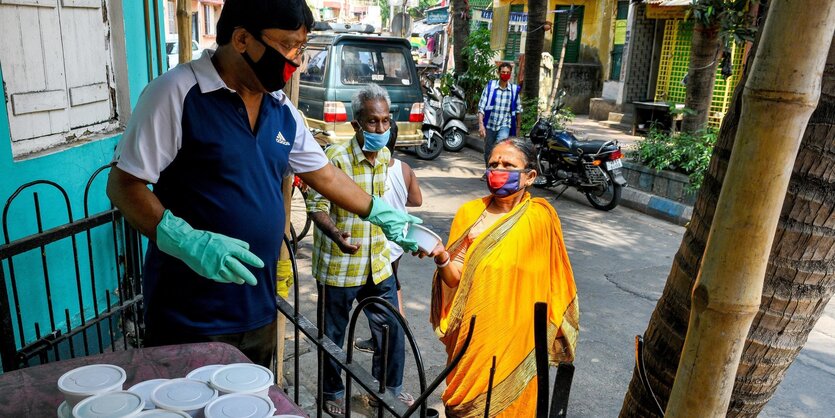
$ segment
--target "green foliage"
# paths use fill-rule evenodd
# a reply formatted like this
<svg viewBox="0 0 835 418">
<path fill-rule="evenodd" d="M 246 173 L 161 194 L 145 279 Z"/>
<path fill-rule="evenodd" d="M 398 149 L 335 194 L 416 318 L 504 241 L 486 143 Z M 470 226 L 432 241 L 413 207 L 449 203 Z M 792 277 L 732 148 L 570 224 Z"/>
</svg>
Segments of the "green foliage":
<svg viewBox="0 0 835 418">
<path fill-rule="evenodd" d="M 408 9 L 408 12 L 415 20 L 424 18 L 426 9 L 433 7 L 439 4 L 441 0 L 419 0 L 417 7 L 411 8 Z"/>
<path fill-rule="evenodd" d="M 537 104 L 538 100 L 534 98 L 524 98 L 522 103 L 523 109 L 521 116 L 521 134 L 525 135 L 529 133 L 538 118 L 538 111 Z"/>
<path fill-rule="evenodd" d="M 708 167 L 717 135 L 717 130 L 710 128 L 694 133 L 671 133 L 651 127 L 646 137 L 638 142 L 638 157 L 641 163 L 656 170 L 672 170 L 688 175 L 690 182 L 688 188 L 691 192 L 697 191 L 701 185 Z"/>
<path fill-rule="evenodd" d="M 384 27 L 388 26 L 390 19 L 390 5 L 389 0 L 377 0 L 377 4 L 381 9 L 381 14 L 382 22 Z"/>
<path fill-rule="evenodd" d="M 470 113 L 477 111 L 477 107 L 482 91 L 489 81 L 496 78 L 497 72 L 497 68 L 493 61 L 494 52 L 490 46 L 490 31 L 484 27 L 471 32 L 464 53 L 464 58 L 468 64 L 468 69 L 466 73 L 462 74 L 455 74 L 454 76 L 458 84 L 464 91 Z"/>
<path fill-rule="evenodd" d="M 754 40 L 755 30 L 751 17 L 747 11 L 749 0 L 695 0 L 692 6 L 692 13 L 695 20 L 708 28 L 718 26 L 722 47 L 726 57 L 730 56 L 731 47 L 733 43 L 740 45 L 747 41 Z M 728 75 L 732 72 L 724 67 L 730 66 L 730 59 L 724 59 L 721 65 Z"/>
<path fill-rule="evenodd" d="M 529 133 L 539 117 L 539 113 L 537 105 L 538 100 L 533 98 L 525 98 L 523 101 L 523 108 L 521 124 L 521 132 L 525 135 Z M 555 120 L 555 129 L 566 129 L 569 123 L 574 120 L 575 116 L 573 112 L 567 107 L 563 106 L 557 114 Z"/>
<path fill-rule="evenodd" d="M 440 89 L 443 96 L 449 96 L 452 85 L 454 85 L 456 81 L 454 75 L 451 73 L 444 73 L 440 79 Z"/>
</svg>

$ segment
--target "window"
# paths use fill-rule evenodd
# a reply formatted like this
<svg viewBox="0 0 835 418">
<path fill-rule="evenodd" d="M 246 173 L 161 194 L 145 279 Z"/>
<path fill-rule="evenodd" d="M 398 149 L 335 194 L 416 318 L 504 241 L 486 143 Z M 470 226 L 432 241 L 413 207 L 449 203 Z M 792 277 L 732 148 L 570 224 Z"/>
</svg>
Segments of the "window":
<svg viewBox="0 0 835 418">
<path fill-rule="evenodd" d="M 204 29 L 204 34 L 214 36 L 216 29 L 215 19 L 214 6 L 208 4 L 204 4 L 203 7 Z"/>
<path fill-rule="evenodd" d="M 176 5 L 175 1 L 167 1 L 167 23 L 168 27 L 167 34 L 177 34 L 176 21 Z"/>
<path fill-rule="evenodd" d="M 410 51 L 404 47 L 365 45 L 359 46 L 347 45 L 342 48 L 341 61 L 342 84 L 358 84 L 375 83 L 381 85 L 397 85 L 408 86 L 413 84 L 414 80 L 407 60 L 411 60 Z"/>
<path fill-rule="evenodd" d="M 115 41 L 124 38 L 123 29 L 119 22 L 111 27 L 109 14 L 101 12 L 102 2 L 98 0 L 49 1 L 3 0 L 0 4 L 0 59 L 13 154 L 17 158 L 72 142 L 89 139 L 119 129 L 117 103 L 123 96 L 117 94 L 116 77 L 122 78 L 125 74 L 114 75 L 114 68 L 124 69 L 124 45 Z M 118 56 L 118 65 L 114 65 L 114 56 Z M 122 52 L 114 54 L 114 48 Z M 122 13 L 113 11 L 114 15 Z"/>
<path fill-rule="evenodd" d="M 312 83 L 321 83 L 323 82 L 326 65 L 327 51 L 322 49 L 314 49 L 308 48 L 302 57 L 302 68 L 300 74 L 300 81 Z"/>
<path fill-rule="evenodd" d="M 563 40 L 567 31 L 569 36 L 565 51 L 565 62 L 570 63 L 575 63 L 579 61 L 581 45 L 584 6 L 574 7 L 573 16 L 569 19 L 568 14 L 569 6 L 557 6 L 558 12 L 555 17 L 555 22 L 553 31 L 552 52 L 555 62 L 555 66 L 559 59 L 563 44 Z"/>
</svg>

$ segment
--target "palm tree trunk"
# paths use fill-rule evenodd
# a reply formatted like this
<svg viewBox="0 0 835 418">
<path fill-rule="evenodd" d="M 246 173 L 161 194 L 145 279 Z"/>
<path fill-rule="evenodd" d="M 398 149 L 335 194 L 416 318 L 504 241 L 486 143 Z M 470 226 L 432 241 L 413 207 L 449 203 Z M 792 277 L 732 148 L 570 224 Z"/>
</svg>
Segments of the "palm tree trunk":
<svg viewBox="0 0 835 418">
<path fill-rule="evenodd" d="M 707 122 L 713 93 L 720 46 L 719 24 L 717 23 L 707 26 L 697 21 L 694 26 L 691 43 L 690 57 L 686 88 L 685 103 L 685 108 L 693 111 L 685 114 L 682 123 L 682 132 L 695 132 L 704 128 Z"/>
<path fill-rule="evenodd" d="M 778 225 L 776 237 L 770 255 L 762 301 L 749 333 L 737 374 L 728 416 L 735 417 L 755 417 L 772 397 L 783 377 L 803 346 L 835 290 L 835 262 L 832 255 L 835 248 L 835 150 L 832 139 L 835 135 L 835 40 L 832 41 L 823 78 L 821 99 L 809 122 L 799 151 Z"/>
<path fill-rule="evenodd" d="M 464 54 L 469 36 L 470 11 L 467 0 L 453 0 L 452 7 L 451 16 L 453 28 L 452 32 L 453 42 L 454 69 L 456 74 L 460 75 L 465 73 L 468 69 L 468 65 L 465 59 Z"/>
<path fill-rule="evenodd" d="M 783 376 L 821 314 L 822 309 L 835 291 L 832 262 L 825 263 L 827 251 L 832 245 L 816 235 L 831 236 L 835 170 L 832 147 L 833 123 L 835 119 L 835 52 L 831 48 L 823 79 L 823 94 L 817 109 L 810 119 L 795 166 L 778 227 L 766 277 L 762 305 L 749 333 L 749 340 L 744 350 L 728 414 L 732 416 L 755 416 L 772 396 Z M 746 73 L 735 94 L 723 123 L 703 185 L 698 194 L 692 217 L 675 258 L 663 293 L 652 315 L 645 335 L 645 360 L 649 381 L 661 405 L 665 409 L 681 352 L 690 314 L 690 296 L 702 258 L 737 129 L 741 102 L 739 94 L 747 79 Z M 661 415 L 633 370 L 633 375 L 619 417 L 657 417 Z M 812 309 L 798 309 L 796 317 L 789 316 L 775 323 L 774 311 L 792 313 L 796 302 Z M 820 260 L 809 258 L 808 254 L 822 254 Z M 762 329 L 771 325 L 783 325 L 768 331 Z M 753 57 L 757 47 L 756 41 L 749 57 Z M 779 252 L 784 253 L 779 261 L 774 255 Z M 797 203 L 798 195 L 806 203 Z M 769 379 L 756 382 L 767 374 Z M 761 17 L 768 12 L 762 8 Z"/>
<path fill-rule="evenodd" d="M 728 409 L 736 373 L 749 330 L 760 305 L 770 250 L 798 151 L 807 125 L 820 97 L 821 79 L 835 28 L 835 0 L 816 2 L 816 7 L 791 0 L 774 0 L 771 7 L 773 11 L 766 19 L 760 44 L 743 93 L 743 107 L 737 136 L 706 247 L 703 261 L 693 292 L 689 327 L 667 409 L 669 416 L 713 417 L 726 415 Z M 796 22 L 805 22 L 802 28 L 796 28 Z M 799 49 L 796 45 L 806 45 L 809 49 Z"/>
<path fill-rule="evenodd" d="M 547 0 L 528 0 L 528 29 L 525 47 L 525 54 L 523 96 L 528 99 L 538 99 L 540 94 L 539 89 L 540 68 L 542 51 L 544 42 L 544 26 L 546 22 Z"/>
</svg>

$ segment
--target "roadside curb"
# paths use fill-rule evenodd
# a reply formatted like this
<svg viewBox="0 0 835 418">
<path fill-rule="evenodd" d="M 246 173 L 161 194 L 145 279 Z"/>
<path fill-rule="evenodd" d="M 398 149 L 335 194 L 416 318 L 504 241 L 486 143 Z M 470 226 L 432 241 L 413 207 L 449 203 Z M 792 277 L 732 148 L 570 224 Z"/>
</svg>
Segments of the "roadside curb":
<svg viewBox="0 0 835 418">
<path fill-rule="evenodd" d="M 651 216 L 671 222 L 684 227 L 691 220 L 693 208 L 688 205 L 658 196 L 630 187 L 622 188 L 621 203 L 622 205 L 647 214 Z"/>
<path fill-rule="evenodd" d="M 688 205 L 655 195 L 630 187 L 622 188 L 621 205 L 625 206 L 657 218 L 671 222 L 684 227 L 691 220 L 693 208 Z M 475 150 L 483 153 L 484 143 L 482 139 L 468 134 L 465 138 L 467 146 Z"/>
</svg>

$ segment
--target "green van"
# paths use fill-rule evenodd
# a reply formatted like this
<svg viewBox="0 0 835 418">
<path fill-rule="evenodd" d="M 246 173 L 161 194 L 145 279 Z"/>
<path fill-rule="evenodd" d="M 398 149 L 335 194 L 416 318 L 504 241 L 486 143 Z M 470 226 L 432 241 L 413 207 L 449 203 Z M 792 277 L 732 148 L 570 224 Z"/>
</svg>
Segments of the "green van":
<svg viewBox="0 0 835 418">
<path fill-rule="evenodd" d="M 300 72 L 298 109 L 303 113 L 310 128 L 319 129 L 327 133 L 316 137 L 319 142 L 339 143 L 352 139 L 354 132 L 349 122 L 354 118 L 351 102 L 352 97 L 366 83 L 376 83 L 388 91 L 390 98 L 392 119 L 397 121 L 398 133 L 397 147 L 416 147 L 420 158 L 435 158 L 439 152 L 430 155 L 432 150 L 427 149 L 421 128 L 423 121 L 423 98 L 416 66 L 411 57 L 411 45 L 407 39 L 364 34 L 324 32 L 312 32 L 309 37 Z"/>
</svg>

